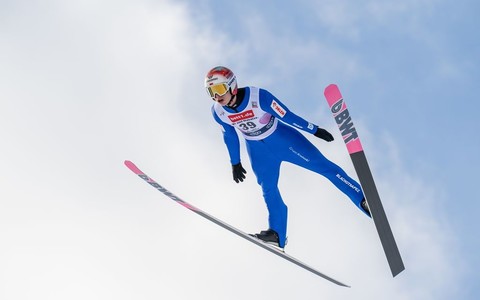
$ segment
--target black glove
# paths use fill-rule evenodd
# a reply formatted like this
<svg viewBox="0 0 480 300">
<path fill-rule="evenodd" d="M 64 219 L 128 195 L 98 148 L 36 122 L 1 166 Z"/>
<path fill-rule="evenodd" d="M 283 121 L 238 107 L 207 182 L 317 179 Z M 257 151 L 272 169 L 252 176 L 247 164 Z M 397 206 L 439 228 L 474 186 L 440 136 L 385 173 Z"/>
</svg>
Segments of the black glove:
<svg viewBox="0 0 480 300">
<path fill-rule="evenodd" d="M 232 165 L 232 168 L 233 178 L 236 183 L 243 182 L 243 181 L 246 177 L 247 176 L 243 175 L 247 173 L 245 169 L 243 167 L 241 163 L 237 163 L 239 164 Z"/>
<path fill-rule="evenodd" d="M 328 142 L 330 142 L 334 140 L 333 136 L 326 130 L 321 128 L 317 128 L 317 130 L 314 134 L 315 136 L 324 140 Z"/>
</svg>

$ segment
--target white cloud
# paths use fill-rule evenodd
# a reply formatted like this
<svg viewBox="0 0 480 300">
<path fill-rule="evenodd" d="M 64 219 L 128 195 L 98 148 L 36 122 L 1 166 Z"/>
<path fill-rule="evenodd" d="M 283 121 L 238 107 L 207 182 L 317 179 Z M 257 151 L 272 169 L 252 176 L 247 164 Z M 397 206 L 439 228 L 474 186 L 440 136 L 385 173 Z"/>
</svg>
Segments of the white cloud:
<svg viewBox="0 0 480 300">
<path fill-rule="evenodd" d="M 215 31 L 213 36 L 211 23 L 199 28 L 190 22 L 188 7 L 168 2 L 83 2 L 79 4 L 53 1 L 32 7 L 11 6 L 1 40 L 1 89 L 2 167 L 0 199 L 0 280 L 7 284 L 0 286 L 0 294 L 6 299 L 126 299 L 191 298 L 242 299 L 254 296 L 270 299 L 306 298 L 321 296 L 332 299 L 409 298 L 421 294 L 424 299 L 433 299 L 444 282 L 456 279 L 442 274 L 451 269 L 445 240 L 438 235 L 444 229 L 428 212 L 437 194 L 423 187 L 422 181 L 397 168 L 380 178 L 379 185 L 389 200 L 387 207 L 407 265 L 407 271 L 395 279 L 391 278 L 373 225 L 324 179 L 315 174 L 285 164 L 280 184 L 284 197 L 290 208 L 289 243 L 288 251 L 328 274 L 352 285 L 353 289 L 342 289 L 311 275 L 185 210 L 137 179 L 122 164 L 124 159 L 132 159 L 148 174 L 186 200 L 246 231 L 256 231 L 266 226 L 266 211 L 250 167 L 248 181 L 239 186 L 231 181 L 227 155 L 217 127 L 211 119 L 208 98 L 203 90 L 203 74 L 213 65 L 233 61 L 239 66 L 250 63 L 246 54 L 252 47 L 248 42 L 235 51 L 228 33 Z M 328 144 L 312 139 L 327 155 L 351 173 L 353 168 L 337 135 L 337 143 Z M 283 50 L 278 57 L 318 51 L 322 45 L 305 45 Z M 413 191 L 400 195 L 413 181 L 420 181 Z M 259 34 L 258 39 L 273 41 L 268 30 Z M 262 69 L 283 68 L 268 61 Z M 439 270 L 434 281 L 421 279 Z M 368 145 L 368 151 L 374 152 L 377 145 Z M 361 134 L 369 141 L 366 128 Z M 251 73 L 244 67 L 245 79 Z"/>
</svg>

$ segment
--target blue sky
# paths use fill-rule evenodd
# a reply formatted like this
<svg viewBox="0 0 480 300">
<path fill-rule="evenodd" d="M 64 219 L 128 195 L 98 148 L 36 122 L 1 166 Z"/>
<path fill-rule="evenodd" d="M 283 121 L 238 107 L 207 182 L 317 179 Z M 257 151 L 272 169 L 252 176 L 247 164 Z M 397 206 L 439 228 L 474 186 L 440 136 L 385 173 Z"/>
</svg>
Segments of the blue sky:
<svg viewBox="0 0 480 300">
<path fill-rule="evenodd" d="M 254 294 L 263 299 L 329 298 L 334 299 L 477 299 L 479 256 L 476 180 L 479 149 L 476 91 L 480 76 L 478 2 L 468 1 L 303 1 L 280 5 L 274 1 L 225 2 L 221 1 L 54 1 L 0 2 L 0 126 L 2 134 L 0 212 L 0 299 L 161 299 L 243 299 Z M 266 214 L 260 191 L 247 164 L 248 180 L 240 186 L 232 182 L 226 152 L 218 129 L 210 115 L 210 102 L 203 88 L 203 77 L 209 68 L 221 63 L 236 71 L 240 85 L 254 85 L 268 89 L 299 115 L 331 131 L 337 140 L 328 144 L 309 136 L 324 154 L 354 175 L 352 165 L 322 94 L 329 83 L 338 83 L 351 111 L 407 269 L 392 280 L 373 224 L 364 218 L 324 179 L 289 165 L 283 166 L 280 187 L 290 211 L 288 252 L 353 287 L 343 290 L 284 262 L 185 210 L 138 180 L 122 164 L 128 158 L 177 195 L 248 233 L 266 228 Z M 275 291 L 265 291 L 264 286 L 275 286 Z M 241 159 L 249 161 L 244 150 Z"/>
</svg>

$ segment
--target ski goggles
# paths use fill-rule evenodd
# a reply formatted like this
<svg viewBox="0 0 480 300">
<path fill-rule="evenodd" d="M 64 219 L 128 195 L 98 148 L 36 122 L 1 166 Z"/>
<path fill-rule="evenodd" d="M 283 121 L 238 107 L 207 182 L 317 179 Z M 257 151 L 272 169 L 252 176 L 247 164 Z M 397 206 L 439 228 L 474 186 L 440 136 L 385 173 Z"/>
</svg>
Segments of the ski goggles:
<svg viewBox="0 0 480 300">
<path fill-rule="evenodd" d="M 227 84 L 225 83 L 221 83 L 211 86 L 207 87 L 207 90 L 209 94 L 212 98 L 215 98 L 215 94 L 222 96 L 226 94 L 228 92 L 229 88 Z"/>
</svg>

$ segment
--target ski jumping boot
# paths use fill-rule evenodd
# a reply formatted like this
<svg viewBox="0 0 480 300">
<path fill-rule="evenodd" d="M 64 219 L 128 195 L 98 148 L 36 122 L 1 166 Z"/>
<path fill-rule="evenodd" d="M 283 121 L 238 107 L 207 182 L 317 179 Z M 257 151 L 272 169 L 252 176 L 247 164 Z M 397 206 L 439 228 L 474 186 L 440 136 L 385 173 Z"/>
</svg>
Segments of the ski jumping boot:
<svg viewBox="0 0 480 300">
<path fill-rule="evenodd" d="M 360 204 L 362 208 L 367 214 L 370 218 L 371 216 L 370 211 L 367 203 L 365 199 L 366 198 L 363 198 Z"/>
<path fill-rule="evenodd" d="M 256 234 L 250 234 L 250 235 L 259 239 L 268 244 L 273 246 L 283 252 L 285 252 L 283 248 L 279 246 L 279 238 L 277 232 L 271 229 L 269 229 Z"/>
</svg>

